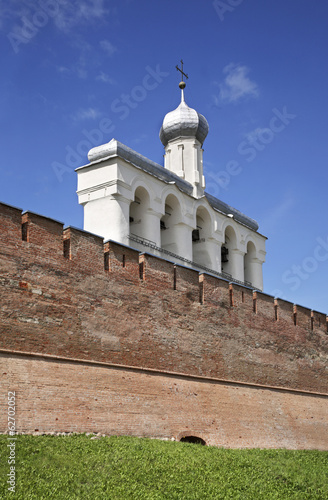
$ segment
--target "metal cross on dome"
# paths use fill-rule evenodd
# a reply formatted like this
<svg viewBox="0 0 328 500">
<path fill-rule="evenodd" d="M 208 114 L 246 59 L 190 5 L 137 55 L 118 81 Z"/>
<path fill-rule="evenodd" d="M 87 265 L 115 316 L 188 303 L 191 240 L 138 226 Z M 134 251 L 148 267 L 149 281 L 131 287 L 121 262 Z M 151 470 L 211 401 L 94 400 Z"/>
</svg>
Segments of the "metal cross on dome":
<svg viewBox="0 0 328 500">
<path fill-rule="evenodd" d="M 183 83 L 183 78 L 185 75 L 186 79 L 188 79 L 188 75 L 187 74 L 183 72 L 183 66 L 184 64 L 182 58 L 181 61 L 181 70 L 177 64 L 176 68 L 182 75 L 182 81 Z"/>
</svg>

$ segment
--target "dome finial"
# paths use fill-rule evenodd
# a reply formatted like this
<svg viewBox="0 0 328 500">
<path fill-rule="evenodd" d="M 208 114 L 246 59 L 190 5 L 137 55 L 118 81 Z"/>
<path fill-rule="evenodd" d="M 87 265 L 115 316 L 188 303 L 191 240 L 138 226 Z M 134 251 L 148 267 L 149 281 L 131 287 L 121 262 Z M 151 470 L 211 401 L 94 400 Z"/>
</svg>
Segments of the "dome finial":
<svg viewBox="0 0 328 500">
<path fill-rule="evenodd" d="M 186 87 L 186 83 L 184 82 L 183 77 L 185 76 L 186 79 L 188 79 L 188 75 L 187 74 L 183 72 L 183 63 L 184 65 L 182 58 L 181 60 L 181 69 L 180 69 L 177 64 L 176 69 L 181 73 L 182 77 L 182 81 L 179 84 L 179 86 L 181 90 L 181 102 L 184 102 L 184 88 Z"/>
</svg>

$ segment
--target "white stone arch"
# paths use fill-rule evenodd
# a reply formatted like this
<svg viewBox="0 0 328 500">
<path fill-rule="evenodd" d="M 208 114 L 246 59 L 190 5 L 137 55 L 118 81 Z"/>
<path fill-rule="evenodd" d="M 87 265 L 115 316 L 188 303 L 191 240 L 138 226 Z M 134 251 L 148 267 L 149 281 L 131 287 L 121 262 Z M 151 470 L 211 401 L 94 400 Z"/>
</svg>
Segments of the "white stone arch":
<svg viewBox="0 0 328 500">
<path fill-rule="evenodd" d="M 244 258 L 244 278 L 246 282 L 253 283 L 254 281 L 254 265 L 256 257 L 256 247 L 253 241 L 249 240 L 246 245 L 246 252 Z"/>
<path fill-rule="evenodd" d="M 147 227 L 147 213 L 149 209 L 150 205 L 150 195 L 148 190 L 144 186 L 140 185 L 134 189 L 133 199 L 130 204 L 129 217 L 130 236 L 136 236 L 140 238 L 147 238 L 148 234 Z"/>
<path fill-rule="evenodd" d="M 215 269 L 215 261 L 212 260 L 214 256 L 212 251 L 213 220 L 210 210 L 202 204 L 198 204 L 195 208 L 194 218 L 194 226 L 195 228 L 192 232 L 192 249 L 193 255 L 192 260 L 196 263 L 200 264 L 211 269 Z"/>
<path fill-rule="evenodd" d="M 182 220 L 184 221 L 187 210 L 185 196 L 180 192 L 176 186 L 168 185 L 161 191 L 161 211 L 163 216 L 165 212 L 165 206 L 166 200 L 169 195 L 172 195 L 178 199 L 181 209 Z"/>
<path fill-rule="evenodd" d="M 193 225 L 195 229 L 197 220 L 196 222 L 197 213 L 199 209 L 204 210 L 206 210 L 210 218 L 211 222 L 211 234 L 214 234 L 215 216 L 212 208 L 207 201 L 199 200 L 197 200 L 193 205 L 192 209 L 193 215 Z"/>
<path fill-rule="evenodd" d="M 150 208 L 152 208 L 153 202 L 156 196 L 155 193 L 153 185 L 150 183 L 146 183 L 142 177 L 138 176 L 135 176 L 131 182 L 131 201 L 133 201 L 135 197 L 135 193 L 138 188 L 142 187 L 148 192 L 150 201 Z"/>
<path fill-rule="evenodd" d="M 247 252 L 247 246 L 249 242 L 253 243 L 253 244 L 255 247 L 256 253 L 255 257 L 258 258 L 259 256 L 259 252 L 258 243 L 256 239 L 252 234 L 248 234 L 245 239 L 245 252 Z"/>
<path fill-rule="evenodd" d="M 255 287 L 261 289 L 263 288 L 262 269 L 262 261 L 259 257 L 259 252 L 257 244 L 251 236 L 247 236 L 245 243 L 245 248 L 246 252 L 244 258 L 244 280 L 249 283 L 250 283 Z"/>
<path fill-rule="evenodd" d="M 160 221 L 161 243 L 162 248 L 178 255 L 182 255 L 181 236 L 181 231 L 183 219 L 181 201 L 174 192 L 167 192 L 165 196 L 163 196 L 163 214 Z"/>
<path fill-rule="evenodd" d="M 231 275 L 234 280 L 244 281 L 244 253 L 240 247 L 240 235 L 238 230 L 234 225 L 227 222 L 224 226 L 223 232 L 224 238 L 221 249 L 221 261 L 222 271 Z"/>
<path fill-rule="evenodd" d="M 242 239 L 240 231 L 237 224 L 235 223 L 234 223 L 233 219 L 228 219 L 226 217 L 221 227 L 221 229 L 223 237 L 224 237 L 225 233 L 227 227 L 232 227 L 236 235 L 237 243 L 238 250 L 241 250 L 241 246 L 240 243 Z"/>
<path fill-rule="evenodd" d="M 159 207 L 155 205 L 155 196 L 154 187 L 150 183 L 146 183 L 142 178 L 137 176 L 133 180 L 131 184 L 132 200 L 130 204 L 130 212 L 129 216 L 130 226 L 130 237 L 137 237 L 145 241 L 145 243 L 160 246 L 160 218 L 161 214 L 157 211 Z M 157 210 L 154 209 L 156 206 Z"/>
</svg>

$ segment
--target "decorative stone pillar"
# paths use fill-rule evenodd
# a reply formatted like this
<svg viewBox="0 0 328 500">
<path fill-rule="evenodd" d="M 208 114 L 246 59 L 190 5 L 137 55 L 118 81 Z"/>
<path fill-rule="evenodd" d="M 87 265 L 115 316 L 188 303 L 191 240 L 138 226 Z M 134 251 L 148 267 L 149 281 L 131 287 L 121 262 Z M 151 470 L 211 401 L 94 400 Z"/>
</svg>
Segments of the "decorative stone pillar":
<svg viewBox="0 0 328 500">
<path fill-rule="evenodd" d="M 189 225 L 185 223 L 181 222 L 175 225 L 176 231 L 177 239 L 176 237 L 177 249 L 177 254 L 191 261 L 192 261 L 192 232 L 193 228 Z"/>
<path fill-rule="evenodd" d="M 128 245 L 129 241 L 128 237 L 129 233 L 129 212 L 130 200 L 118 194 L 114 194 L 86 203 L 84 206 L 84 230 L 103 236 L 105 240 L 109 239 Z"/>
<path fill-rule="evenodd" d="M 257 258 L 252 258 L 248 265 L 249 265 L 250 269 L 251 282 L 254 287 L 260 289 L 258 290 L 263 290 L 263 278 L 262 267 L 263 261 Z"/>
<path fill-rule="evenodd" d="M 211 267 L 214 271 L 221 272 L 221 242 L 218 241 L 214 238 L 208 238 L 206 242 L 206 246 L 211 260 Z"/>
<path fill-rule="evenodd" d="M 145 238 L 153 242 L 156 246 L 160 247 L 161 243 L 160 226 L 160 221 L 162 214 L 150 208 L 145 212 L 144 217 L 145 221 L 144 225 L 144 229 L 143 233 Z"/>
<path fill-rule="evenodd" d="M 232 274 L 232 278 L 233 278 L 240 281 L 244 281 L 244 258 L 245 252 L 235 249 L 230 252 L 231 253 L 230 257 L 231 261 L 230 273 Z"/>
</svg>

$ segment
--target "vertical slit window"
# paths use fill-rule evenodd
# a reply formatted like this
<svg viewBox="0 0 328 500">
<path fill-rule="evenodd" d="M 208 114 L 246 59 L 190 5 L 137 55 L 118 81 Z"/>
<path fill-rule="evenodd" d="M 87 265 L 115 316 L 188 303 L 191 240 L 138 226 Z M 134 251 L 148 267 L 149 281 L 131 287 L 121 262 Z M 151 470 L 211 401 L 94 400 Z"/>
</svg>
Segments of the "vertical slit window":
<svg viewBox="0 0 328 500">
<path fill-rule="evenodd" d="M 278 321 L 278 305 L 276 304 L 275 303 L 274 308 L 275 321 Z"/>
<path fill-rule="evenodd" d="M 199 298 L 200 304 L 204 305 L 204 282 L 200 282 L 199 292 L 200 296 Z"/>
<path fill-rule="evenodd" d="M 256 315 L 257 313 L 257 299 L 256 292 L 253 296 L 253 311 Z"/>
<path fill-rule="evenodd" d="M 109 252 L 105 252 L 104 255 L 104 269 L 105 271 L 109 271 Z"/>
<path fill-rule="evenodd" d="M 28 239 L 28 223 L 26 222 L 22 224 L 22 241 L 26 241 L 27 243 Z"/>
<path fill-rule="evenodd" d="M 140 262 L 139 265 L 139 276 L 140 280 L 144 280 L 144 262 Z"/>
<path fill-rule="evenodd" d="M 233 292 L 232 285 L 229 290 L 230 301 L 230 305 L 232 308 L 234 304 L 233 301 Z"/>
<path fill-rule="evenodd" d="M 70 259 L 70 239 L 65 239 L 63 243 L 63 252 L 64 258 L 69 259 Z"/>
</svg>

